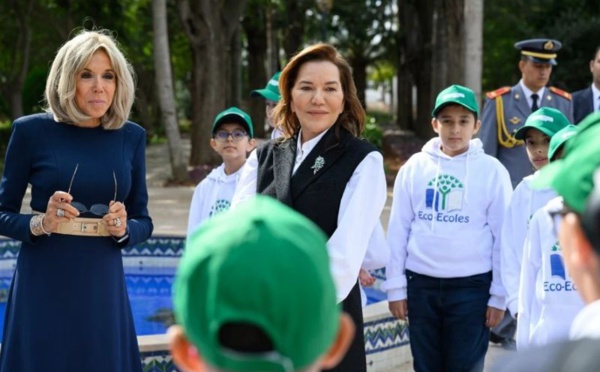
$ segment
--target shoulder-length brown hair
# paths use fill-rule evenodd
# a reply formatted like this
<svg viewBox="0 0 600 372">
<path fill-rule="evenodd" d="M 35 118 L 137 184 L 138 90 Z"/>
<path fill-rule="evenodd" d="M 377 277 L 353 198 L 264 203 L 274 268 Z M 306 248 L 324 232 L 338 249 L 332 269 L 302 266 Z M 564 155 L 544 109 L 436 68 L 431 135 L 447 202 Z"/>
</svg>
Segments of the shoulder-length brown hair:
<svg viewBox="0 0 600 372">
<path fill-rule="evenodd" d="M 108 56 L 116 76 L 116 88 L 112 103 L 106 113 L 101 119 L 101 125 L 106 129 L 118 129 L 122 127 L 128 118 L 135 98 L 134 72 L 132 67 L 118 47 L 116 41 L 107 30 L 88 31 L 84 30 L 67 42 L 59 49 L 50 69 L 45 90 L 46 111 L 52 114 L 56 121 L 74 124 L 84 122 L 90 119 L 89 115 L 85 114 L 77 105 L 75 101 L 77 76 L 90 61 L 94 53 L 100 50 L 104 51 Z"/>
<path fill-rule="evenodd" d="M 346 129 L 355 136 L 360 136 L 364 128 L 366 115 L 363 107 L 358 99 L 350 65 L 333 46 L 325 43 L 318 43 L 305 48 L 293 57 L 284 68 L 279 79 L 279 86 L 281 94 L 281 98 L 274 110 L 274 116 L 279 127 L 283 128 L 284 138 L 290 138 L 300 130 L 300 124 L 298 119 L 291 109 L 291 93 L 297 78 L 301 66 L 308 62 L 319 61 L 327 61 L 332 63 L 338 67 L 342 89 L 344 96 L 344 107 L 343 111 L 338 118 L 334 126 L 339 125 Z"/>
</svg>

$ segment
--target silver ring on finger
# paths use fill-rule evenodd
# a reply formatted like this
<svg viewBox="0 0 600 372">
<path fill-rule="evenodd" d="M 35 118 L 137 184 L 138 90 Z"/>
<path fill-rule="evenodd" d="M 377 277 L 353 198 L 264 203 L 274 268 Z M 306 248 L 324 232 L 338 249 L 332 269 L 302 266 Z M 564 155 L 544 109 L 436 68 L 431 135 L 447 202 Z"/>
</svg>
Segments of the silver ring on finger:
<svg viewBox="0 0 600 372">
<path fill-rule="evenodd" d="M 120 227 L 122 224 L 121 219 L 117 217 L 118 218 L 116 218 L 113 220 L 114 224 L 116 227 Z"/>
<path fill-rule="evenodd" d="M 65 216 L 65 212 L 64 210 L 59 208 L 59 209 L 56 210 L 56 216 L 59 217 L 63 217 Z"/>
</svg>

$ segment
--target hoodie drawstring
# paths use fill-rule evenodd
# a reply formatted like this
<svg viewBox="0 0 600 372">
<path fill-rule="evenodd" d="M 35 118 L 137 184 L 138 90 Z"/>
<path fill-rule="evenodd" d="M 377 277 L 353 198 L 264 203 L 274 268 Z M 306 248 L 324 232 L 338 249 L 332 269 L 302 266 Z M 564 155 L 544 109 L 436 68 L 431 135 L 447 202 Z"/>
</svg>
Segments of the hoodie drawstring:
<svg viewBox="0 0 600 372">
<path fill-rule="evenodd" d="M 468 184 L 469 180 L 470 160 L 470 152 L 468 151 L 466 155 L 466 162 L 465 169 L 466 167 L 465 176 L 464 188 L 463 199 L 463 206 L 466 206 L 468 203 Z"/>
<path fill-rule="evenodd" d="M 441 166 L 441 157 L 438 156 L 437 159 L 436 172 L 434 181 L 434 185 L 433 208 L 433 217 L 431 221 L 431 231 L 433 232 L 435 231 L 434 226 L 435 226 L 435 222 L 438 211 L 438 207 L 437 203 L 439 200 L 438 196 L 439 192 L 439 178 Z"/>
</svg>

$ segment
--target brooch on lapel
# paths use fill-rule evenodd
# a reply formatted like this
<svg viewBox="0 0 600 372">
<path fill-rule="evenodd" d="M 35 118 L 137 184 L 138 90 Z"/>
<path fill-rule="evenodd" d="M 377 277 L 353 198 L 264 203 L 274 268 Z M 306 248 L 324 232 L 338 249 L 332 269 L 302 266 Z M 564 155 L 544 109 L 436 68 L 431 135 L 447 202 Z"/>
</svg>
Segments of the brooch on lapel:
<svg viewBox="0 0 600 372">
<path fill-rule="evenodd" d="M 325 165 L 325 161 L 323 157 L 322 156 L 318 156 L 315 160 L 315 162 L 313 166 L 310 168 L 314 170 L 313 174 L 315 174 Z"/>
</svg>

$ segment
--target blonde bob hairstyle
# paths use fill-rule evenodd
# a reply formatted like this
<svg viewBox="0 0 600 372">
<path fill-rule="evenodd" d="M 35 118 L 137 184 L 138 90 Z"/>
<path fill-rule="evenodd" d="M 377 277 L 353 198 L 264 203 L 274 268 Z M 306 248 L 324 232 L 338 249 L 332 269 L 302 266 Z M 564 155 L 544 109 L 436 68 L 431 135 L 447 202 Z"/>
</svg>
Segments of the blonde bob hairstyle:
<svg viewBox="0 0 600 372">
<path fill-rule="evenodd" d="M 293 57 L 284 68 L 279 79 L 281 98 L 274 110 L 274 117 L 279 127 L 283 128 L 284 138 L 290 138 L 298 132 L 301 126 L 300 122 L 291 108 L 291 93 L 296 81 L 300 69 L 305 63 L 327 61 L 336 65 L 339 71 L 341 85 L 344 96 L 344 109 L 333 126 L 337 134 L 340 126 L 344 128 L 357 137 L 361 135 L 365 125 L 366 113 L 357 96 L 356 86 L 352 77 L 352 71 L 350 66 L 333 45 L 323 43 L 318 43 L 305 48 Z"/>
<path fill-rule="evenodd" d="M 124 125 L 129 116 L 135 97 L 135 89 L 133 68 L 125 58 L 112 35 L 106 30 L 96 30 L 92 31 L 84 30 L 65 43 L 58 51 L 50 69 L 45 88 L 45 100 L 47 104 L 46 111 L 52 114 L 56 121 L 75 125 L 92 119 L 76 105 L 76 84 L 78 75 L 89 62 L 95 53 L 101 50 L 105 52 L 108 56 L 116 76 L 116 88 L 112 103 L 106 113 L 100 120 L 102 127 L 106 129 L 119 129 Z"/>
</svg>

